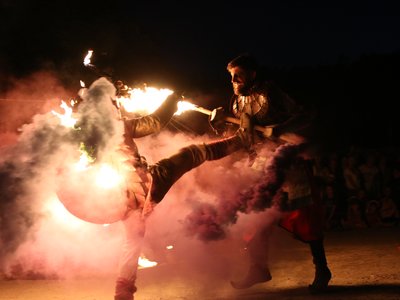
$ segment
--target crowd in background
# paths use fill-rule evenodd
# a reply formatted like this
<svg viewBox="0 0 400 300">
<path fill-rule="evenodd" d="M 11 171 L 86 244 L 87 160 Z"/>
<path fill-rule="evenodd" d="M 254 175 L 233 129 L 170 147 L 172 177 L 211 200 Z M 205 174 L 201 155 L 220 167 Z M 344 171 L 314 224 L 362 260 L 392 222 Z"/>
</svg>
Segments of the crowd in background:
<svg viewBox="0 0 400 300">
<path fill-rule="evenodd" d="M 314 173 L 321 189 L 321 194 L 326 210 L 326 217 L 325 230 L 343 230 L 380 227 L 388 227 L 399 226 L 400 222 L 400 156 L 395 149 L 367 149 L 353 146 L 343 153 L 332 152 L 321 155 L 314 162 Z"/>
</svg>

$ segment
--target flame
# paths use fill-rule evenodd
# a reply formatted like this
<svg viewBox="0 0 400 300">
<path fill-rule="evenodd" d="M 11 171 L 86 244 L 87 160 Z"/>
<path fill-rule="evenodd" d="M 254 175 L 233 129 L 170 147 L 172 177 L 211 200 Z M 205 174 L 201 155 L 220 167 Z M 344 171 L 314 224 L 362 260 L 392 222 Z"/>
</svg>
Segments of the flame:
<svg viewBox="0 0 400 300">
<path fill-rule="evenodd" d="M 143 254 L 139 257 L 138 261 L 139 269 L 154 267 L 159 264 L 157 262 L 148 260 Z"/>
<path fill-rule="evenodd" d="M 56 112 L 52 110 L 52 113 L 57 116 L 59 117 L 61 125 L 64 125 L 62 126 L 73 128 L 77 121 L 77 119 L 73 118 L 72 115 L 73 112 L 71 107 L 70 107 L 63 101 L 61 101 L 61 103 L 60 107 L 64 109 L 64 114 L 61 114 Z"/>
<path fill-rule="evenodd" d="M 175 111 L 175 115 L 180 115 L 184 112 L 188 111 L 189 110 L 194 110 L 198 107 L 197 106 L 187 101 L 179 101 L 178 104 L 178 109 L 176 113 Z"/>
<path fill-rule="evenodd" d="M 134 112 L 139 115 L 147 115 L 153 112 L 165 101 L 167 97 L 173 93 L 173 91 L 166 88 L 159 89 L 152 87 L 145 86 L 142 88 L 133 88 L 135 89 L 128 88 L 128 92 L 130 95 L 130 97 L 117 97 L 116 101 L 118 107 L 123 107 L 125 111 L 130 113 Z M 180 115 L 184 112 L 191 110 L 195 110 L 199 107 L 187 101 L 178 101 L 178 109 L 175 113 L 175 115 Z"/>
<path fill-rule="evenodd" d="M 114 168 L 112 163 L 104 162 L 100 163 L 95 166 L 91 165 L 95 160 L 88 152 L 85 147 L 85 146 L 82 142 L 79 150 L 81 153 L 80 158 L 78 162 L 74 166 L 74 170 L 77 172 L 82 172 L 90 168 L 94 167 L 96 172 L 95 181 L 96 185 L 104 189 L 110 189 L 122 183 L 124 178 L 120 173 L 118 169 Z M 122 164 L 123 157 L 116 157 L 114 153 L 113 157 Z"/>
<path fill-rule="evenodd" d="M 77 171 L 83 171 L 87 169 L 88 168 L 90 163 L 92 162 L 90 156 L 89 156 L 86 154 L 81 154 L 79 162 L 78 162 L 74 165 L 74 169 Z"/>
<path fill-rule="evenodd" d="M 173 91 L 165 88 L 159 89 L 153 87 L 149 87 L 145 86 L 144 88 L 137 88 L 131 89 L 127 92 L 130 94 L 130 98 L 124 97 L 118 97 L 117 100 L 118 105 L 123 107 L 127 112 L 134 112 L 141 115 L 147 115 L 153 112 L 165 101 L 167 97 L 173 93 Z"/>
<path fill-rule="evenodd" d="M 86 66 L 92 66 L 91 63 L 91 58 L 93 54 L 93 50 L 88 50 L 88 52 L 84 59 L 83 64 Z"/>
<path fill-rule="evenodd" d="M 75 172 L 76 171 L 83 171 L 90 167 L 88 166 L 95 161 L 95 159 L 89 155 L 88 151 L 85 148 L 85 147 L 84 143 L 81 143 L 80 146 L 79 152 L 81 153 L 79 161 L 74 165 Z"/>
<path fill-rule="evenodd" d="M 100 187 L 101 187 L 105 189 L 109 189 L 114 187 L 121 183 L 123 180 L 123 178 L 118 171 L 118 170 L 114 169 L 111 165 L 104 163 L 99 166 L 99 167 L 96 178 L 96 184 Z"/>
</svg>

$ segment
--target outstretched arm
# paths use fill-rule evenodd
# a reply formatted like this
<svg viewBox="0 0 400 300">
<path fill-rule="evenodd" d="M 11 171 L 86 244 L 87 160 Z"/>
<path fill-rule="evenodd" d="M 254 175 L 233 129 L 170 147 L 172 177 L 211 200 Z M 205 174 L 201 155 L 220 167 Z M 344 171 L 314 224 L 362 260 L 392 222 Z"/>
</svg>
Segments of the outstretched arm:
<svg viewBox="0 0 400 300">
<path fill-rule="evenodd" d="M 156 111 L 149 115 L 138 118 L 125 120 L 125 127 L 126 131 L 130 134 L 132 138 L 138 138 L 142 137 L 159 132 L 163 127 L 165 127 L 172 117 L 177 110 L 177 104 L 181 97 L 176 93 L 172 93 L 163 103 Z"/>
</svg>

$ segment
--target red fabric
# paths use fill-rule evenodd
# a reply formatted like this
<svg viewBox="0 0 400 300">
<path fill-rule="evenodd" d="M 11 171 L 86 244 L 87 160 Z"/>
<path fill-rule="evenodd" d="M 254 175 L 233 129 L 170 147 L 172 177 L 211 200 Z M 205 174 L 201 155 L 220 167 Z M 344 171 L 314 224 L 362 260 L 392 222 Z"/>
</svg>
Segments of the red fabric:
<svg viewBox="0 0 400 300">
<path fill-rule="evenodd" d="M 305 242 L 309 242 L 315 240 L 321 239 L 323 235 L 322 217 L 323 213 L 322 207 L 312 204 L 312 205 L 305 207 L 299 209 L 292 212 L 287 213 L 281 220 L 279 224 L 281 227 L 292 233 L 294 237 Z"/>
<path fill-rule="evenodd" d="M 287 213 L 284 215 L 279 224 L 280 226 L 293 234 L 295 238 L 305 242 L 309 242 L 315 240 L 323 238 L 324 220 L 325 213 L 319 191 L 316 185 L 310 168 L 306 168 L 308 177 L 310 181 L 313 203 L 309 205 Z"/>
</svg>

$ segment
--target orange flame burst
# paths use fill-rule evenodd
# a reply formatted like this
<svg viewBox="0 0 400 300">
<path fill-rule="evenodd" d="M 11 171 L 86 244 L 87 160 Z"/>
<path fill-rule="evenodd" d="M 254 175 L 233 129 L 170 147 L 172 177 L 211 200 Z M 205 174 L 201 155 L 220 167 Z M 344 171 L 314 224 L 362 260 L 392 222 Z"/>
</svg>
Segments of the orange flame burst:
<svg viewBox="0 0 400 300">
<path fill-rule="evenodd" d="M 125 111 L 130 112 L 134 112 L 140 115 L 147 115 L 153 112 L 165 101 L 167 97 L 173 93 L 173 91 L 165 88 L 163 89 L 159 89 L 152 87 L 147 87 L 142 88 L 135 88 L 128 91 L 130 97 L 118 97 L 117 100 L 118 105 L 124 107 Z"/>
<path fill-rule="evenodd" d="M 173 91 L 169 89 L 165 88 L 158 89 L 154 87 L 149 87 L 145 85 L 143 88 L 128 88 L 129 97 L 117 97 L 117 104 L 119 107 L 123 107 L 126 112 L 131 113 L 135 113 L 138 115 L 147 115 L 153 112 L 165 101 L 167 97 L 173 93 Z M 190 110 L 195 110 L 197 106 L 187 101 L 178 101 L 178 109 L 175 115 L 180 115 L 184 112 Z"/>
</svg>

